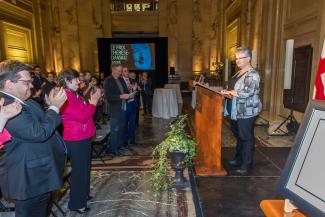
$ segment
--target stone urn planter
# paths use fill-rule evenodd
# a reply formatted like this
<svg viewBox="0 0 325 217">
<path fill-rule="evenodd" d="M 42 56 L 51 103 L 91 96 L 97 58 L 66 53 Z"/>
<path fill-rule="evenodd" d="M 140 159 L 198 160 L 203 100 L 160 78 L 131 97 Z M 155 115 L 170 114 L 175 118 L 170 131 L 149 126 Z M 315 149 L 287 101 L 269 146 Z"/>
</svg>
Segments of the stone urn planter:
<svg viewBox="0 0 325 217">
<path fill-rule="evenodd" d="M 175 188 L 183 188 L 189 186 L 189 182 L 185 179 L 184 174 L 184 169 L 187 167 L 192 165 L 192 160 L 195 155 L 196 151 L 196 144 L 194 140 L 187 133 L 185 129 L 187 122 L 187 115 L 180 115 L 169 125 L 169 129 L 164 140 L 154 148 L 152 155 L 154 161 L 151 179 L 152 186 L 154 190 L 158 192 L 169 189 L 170 187 Z M 175 177 L 170 176 L 169 172 L 171 168 L 175 171 Z"/>
<path fill-rule="evenodd" d="M 183 188 L 188 186 L 188 183 L 185 177 L 184 176 L 184 170 L 186 167 L 184 160 L 186 154 L 184 152 L 172 151 L 174 152 L 170 152 L 171 162 L 171 166 L 175 172 L 174 182 L 172 185 L 172 187 L 179 188 Z"/>
</svg>

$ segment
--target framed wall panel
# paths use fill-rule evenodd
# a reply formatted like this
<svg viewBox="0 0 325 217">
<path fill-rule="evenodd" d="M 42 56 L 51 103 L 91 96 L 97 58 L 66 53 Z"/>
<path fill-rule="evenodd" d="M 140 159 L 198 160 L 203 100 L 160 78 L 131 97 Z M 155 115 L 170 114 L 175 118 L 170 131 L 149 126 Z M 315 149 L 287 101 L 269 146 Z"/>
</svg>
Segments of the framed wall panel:
<svg viewBox="0 0 325 217">
<path fill-rule="evenodd" d="M 318 217 L 325 216 L 325 190 L 324 186 L 325 180 L 325 174 L 323 170 L 323 166 L 325 163 L 324 152 L 325 154 L 325 147 L 324 143 L 325 139 L 325 101 L 317 101 L 311 100 L 308 105 L 304 118 L 297 134 L 295 141 L 295 145 L 292 149 L 289 155 L 278 186 L 278 191 L 286 198 L 290 199 L 297 207 L 310 216 L 316 216 Z"/>
<path fill-rule="evenodd" d="M 25 63 L 32 63 L 33 61 L 33 55 L 31 35 L 31 30 L 27 28 L 16 25 L 6 22 L 2 21 L 1 23 L 2 27 L 3 35 L 4 50 L 5 54 L 4 58 L 9 59 L 18 60 Z"/>
</svg>

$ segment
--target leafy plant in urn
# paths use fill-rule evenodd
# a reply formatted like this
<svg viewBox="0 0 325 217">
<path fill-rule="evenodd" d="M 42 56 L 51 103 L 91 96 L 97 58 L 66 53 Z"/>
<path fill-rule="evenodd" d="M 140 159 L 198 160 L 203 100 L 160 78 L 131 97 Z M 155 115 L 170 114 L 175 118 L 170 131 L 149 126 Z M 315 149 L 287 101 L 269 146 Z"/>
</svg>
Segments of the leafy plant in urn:
<svg viewBox="0 0 325 217">
<path fill-rule="evenodd" d="M 186 167 L 192 165 L 192 160 L 196 153 L 196 143 L 187 133 L 185 129 L 187 122 L 187 115 L 179 115 L 169 126 L 169 130 L 166 134 L 166 138 L 158 145 L 154 149 L 152 155 L 155 162 L 153 168 L 152 175 L 151 179 L 153 188 L 156 190 L 165 190 L 171 187 L 172 185 L 177 188 L 187 187 L 186 179 L 184 178 L 183 171 Z M 174 179 L 168 176 L 168 172 L 171 166 L 175 171 L 175 175 Z M 168 156 L 172 157 L 170 162 Z"/>
</svg>

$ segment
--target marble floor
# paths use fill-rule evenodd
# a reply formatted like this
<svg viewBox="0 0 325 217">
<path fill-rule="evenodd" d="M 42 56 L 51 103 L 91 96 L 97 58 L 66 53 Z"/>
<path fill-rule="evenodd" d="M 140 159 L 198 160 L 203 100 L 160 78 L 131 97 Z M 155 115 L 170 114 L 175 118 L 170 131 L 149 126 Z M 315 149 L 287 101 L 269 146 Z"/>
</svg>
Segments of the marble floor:
<svg viewBox="0 0 325 217">
<path fill-rule="evenodd" d="M 227 165 L 226 160 L 223 163 L 229 175 L 222 177 L 195 177 L 196 181 L 196 186 L 198 190 L 199 194 L 202 216 L 207 217 L 260 217 L 264 216 L 258 204 L 264 199 L 280 199 L 282 198 L 276 191 L 278 180 L 290 149 L 289 148 L 269 147 L 256 147 L 255 160 L 253 172 L 246 176 L 239 176 Z M 222 148 L 223 159 L 231 159 L 235 151 L 235 148 Z"/>
<path fill-rule="evenodd" d="M 212 217 L 260 217 L 264 216 L 258 204 L 264 199 L 278 199 L 282 197 L 276 193 L 277 184 L 291 147 L 294 143 L 294 136 L 268 136 L 268 126 L 264 125 L 259 125 L 255 127 L 256 146 L 254 160 L 254 167 L 250 174 L 246 176 L 238 176 L 234 171 L 227 163 L 228 160 L 233 158 L 235 153 L 235 147 L 236 141 L 230 130 L 230 124 L 225 118 L 222 127 L 222 159 L 223 165 L 228 174 L 223 177 L 205 177 L 197 176 L 193 173 L 195 185 L 193 186 L 197 194 L 198 200 L 197 208 L 202 212 L 197 216 Z M 190 127 L 194 132 L 194 111 L 184 105 L 184 111 L 190 115 Z"/>
<path fill-rule="evenodd" d="M 87 213 L 82 216 L 93 217 L 93 216 L 104 217 L 149 217 L 162 216 L 166 217 L 181 216 L 195 216 L 195 207 L 193 203 L 192 193 L 190 188 L 182 190 L 177 190 L 173 189 L 169 191 L 164 191 L 158 197 L 154 195 L 150 185 L 150 171 L 93 171 L 91 178 L 91 192 L 93 199 L 89 201 L 88 206 L 92 209 Z M 69 211 L 67 207 L 69 198 L 68 191 L 58 203 L 65 213 L 65 216 L 75 217 L 80 215 L 73 211 Z M 62 214 L 55 206 L 52 210 L 57 216 L 61 216 Z"/>
<path fill-rule="evenodd" d="M 235 140 L 231 133 L 228 122 L 224 120 L 222 131 L 222 147 L 223 164 L 229 175 L 222 177 L 198 177 L 190 170 L 189 174 L 193 188 L 182 191 L 171 190 L 164 192 L 158 199 L 154 196 L 149 184 L 151 160 L 150 155 L 153 149 L 164 137 L 168 124 L 171 120 L 161 119 L 140 115 L 139 127 L 137 129 L 137 145 L 130 147 L 128 152 L 123 156 L 112 159 L 104 159 L 105 164 L 99 159 L 93 159 L 91 192 L 94 197 L 89 203 L 91 211 L 84 216 L 132 217 L 143 216 L 153 216 L 192 217 L 196 216 L 213 217 L 258 217 L 263 215 L 259 207 L 259 202 L 263 199 L 280 198 L 275 189 L 290 148 L 294 144 L 293 137 L 281 136 L 268 137 L 266 126 L 257 126 L 255 130 L 257 147 L 256 147 L 254 168 L 251 174 L 247 176 L 237 176 L 227 164 L 227 160 L 233 158 Z M 183 113 L 189 114 L 189 125 L 190 131 L 194 132 L 194 111 L 189 107 L 190 97 L 184 97 Z M 64 211 L 66 216 L 81 216 L 71 212 L 67 209 L 68 193 L 65 193 L 59 202 Z M 57 217 L 63 216 L 57 208 L 53 206 L 53 210 Z M 0 213 L 0 217 L 13 216 L 13 213 Z M 100 133 L 104 135 L 108 129 L 103 126 Z"/>
<path fill-rule="evenodd" d="M 155 196 L 155 192 L 151 189 L 150 178 L 150 172 L 152 164 L 151 154 L 154 147 L 162 141 L 172 119 L 162 119 L 140 114 L 139 123 L 137 130 L 137 134 L 136 145 L 130 146 L 128 151 L 122 156 L 111 159 L 107 159 L 107 157 L 103 157 L 105 164 L 98 158 L 92 160 L 91 195 L 95 197 L 89 203 L 90 211 L 83 216 L 132 217 L 138 217 L 142 216 L 153 217 L 159 216 L 164 217 L 191 217 L 196 216 L 196 212 L 191 188 L 187 188 L 182 190 L 171 189 L 163 192 L 159 197 Z M 65 216 L 78 216 L 77 212 L 70 212 L 67 206 L 69 197 L 69 191 L 67 191 L 59 201 L 59 204 L 65 213 Z M 105 134 L 105 130 L 107 130 L 107 126 L 101 126 L 102 129 L 98 130 L 98 134 Z M 54 205 L 53 210 L 56 216 L 60 216 L 60 212 Z M 188 179 L 188 172 L 186 176 Z"/>
</svg>

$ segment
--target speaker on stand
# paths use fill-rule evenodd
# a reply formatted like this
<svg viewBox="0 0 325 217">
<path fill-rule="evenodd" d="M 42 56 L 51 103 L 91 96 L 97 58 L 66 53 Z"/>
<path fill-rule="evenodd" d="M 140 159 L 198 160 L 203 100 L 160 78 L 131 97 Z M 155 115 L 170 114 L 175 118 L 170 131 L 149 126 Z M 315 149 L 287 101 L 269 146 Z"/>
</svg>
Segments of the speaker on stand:
<svg viewBox="0 0 325 217">
<path fill-rule="evenodd" d="M 176 73 L 175 72 L 175 67 L 170 67 L 169 73 L 172 78 L 174 77 Z"/>
<path fill-rule="evenodd" d="M 299 125 L 296 119 L 293 114 L 293 110 L 295 89 L 295 77 L 296 65 L 296 61 L 297 60 L 293 61 L 294 39 L 290 39 L 286 41 L 286 56 L 285 61 L 284 82 L 284 93 L 288 93 L 288 97 L 285 99 L 290 101 L 288 102 L 290 103 L 286 102 L 283 104 L 287 104 L 290 109 L 290 113 L 286 118 L 286 119 L 281 122 L 278 127 L 277 127 L 268 135 L 273 136 L 277 136 L 281 135 L 285 136 L 297 134 L 296 133 L 299 127 Z M 285 125 L 287 129 L 287 132 L 281 128 Z M 280 130 L 281 134 L 278 134 Z M 293 65 L 293 70 L 292 68 Z"/>
</svg>

